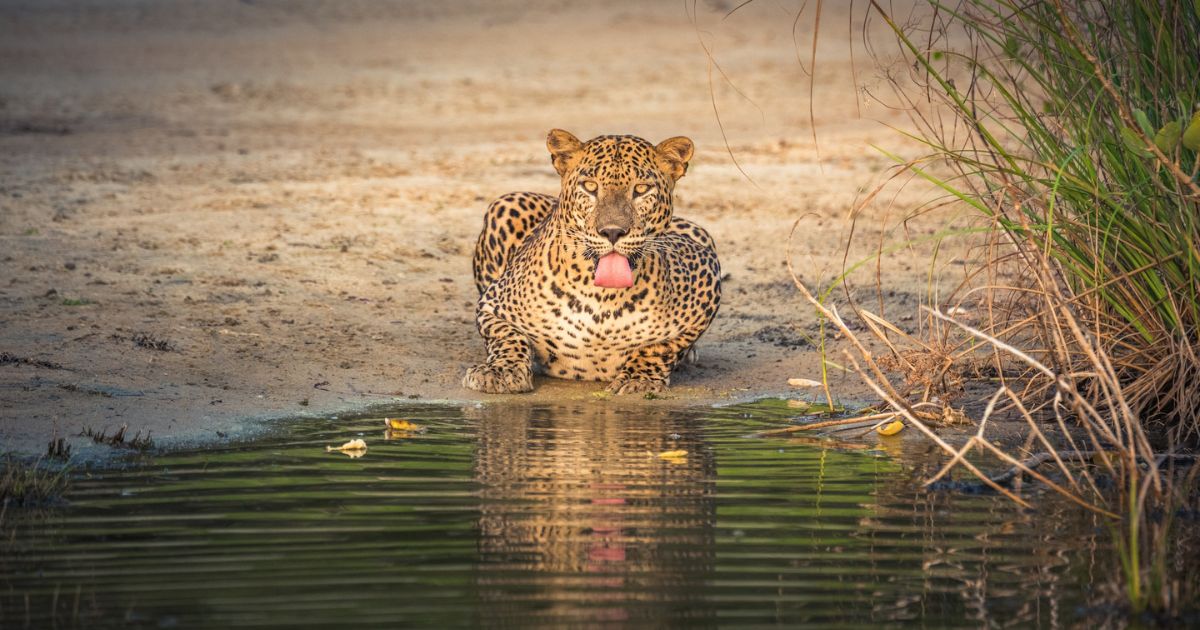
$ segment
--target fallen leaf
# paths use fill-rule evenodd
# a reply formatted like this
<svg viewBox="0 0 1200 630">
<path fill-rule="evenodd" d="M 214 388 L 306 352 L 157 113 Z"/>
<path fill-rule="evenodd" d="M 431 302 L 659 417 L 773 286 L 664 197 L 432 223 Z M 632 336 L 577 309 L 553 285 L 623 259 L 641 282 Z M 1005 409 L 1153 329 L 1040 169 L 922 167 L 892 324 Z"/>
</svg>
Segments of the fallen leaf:
<svg viewBox="0 0 1200 630">
<path fill-rule="evenodd" d="M 787 381 L 789 386 L 800 388 L 813 388 L 822 386 L 822 382 L 810 379 L 800 378 L 792 378 Z"/>
<path fill-rule="evenodd" d="M 339 447 L 326 446 L 327 452 L 341 452 L 352 458 L 362 457 L 365 453 L 367 449 L 367 445 L 365 441 L 361 439 L 355 439 L 345 443 Z"/>
<path fill-rule="evenodd" d="M 894 420 L 894 421 L 886 425 L 881 426 L 876 429 L 879 434 L 885 436 L 891 436 L 900 432 L 905 426 L 902 420 Z"/>
<path fill-rule="evenodd" d="M 657 454 L 657 457 L 673 464 L 681 464 L 686 463 L 688 455 L 688 451 L 680 449 L 678 450 L 674 450 L 664 451 Z M 654 456 L 654 454 L 648 451 L 648 455 Z"/>
<path fill-rule="evenodd" d="M 403 419 L 385 418 L 386 429 L 394 431 L 421 431 L 424 427 L 415 423 Z"/>
</svg>

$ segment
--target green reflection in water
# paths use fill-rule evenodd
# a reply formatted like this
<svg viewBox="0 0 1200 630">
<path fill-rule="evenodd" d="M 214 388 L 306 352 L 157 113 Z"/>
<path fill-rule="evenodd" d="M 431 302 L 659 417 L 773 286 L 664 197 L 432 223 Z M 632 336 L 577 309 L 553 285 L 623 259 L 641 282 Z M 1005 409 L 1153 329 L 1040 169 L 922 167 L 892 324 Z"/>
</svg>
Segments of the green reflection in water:
<svg viewBox="0 0 1200 630">
<path fill-rule="evenodd" d="M 590 402 L 455 408 L 415 407 L 390 412 L 426 425 L 425 432 L 386 440 L 380 417 L 290 422 L 281 436 L 246 445 L 161 455 L 142 465 L 93 473 L 76 481 L 69 506 L 41 519 L 8 520 L 3 560 L 0 626 L 13 627 L 136 625 L 193 627 L 369 625 L 439 627 L 468 625 L 725 624 L 883 626 L 919 619 L 932 626 L 1070 625 L 1094 569 L 1080 551 L 1097 549 L 1094 522 L 1051 501 L 1038 515 L 1024 514 L 997 497 L 926 493 L 918 487 L 934 458 L 910 453 L 895 457 L 847 445 L 799 439 L 750 439 L 745 435 L 779 423 L 788 410 L 775 404 L 681 411 Z M 359 436 L 370 448 L 359 460 L 324 450 Z M 658 457 L 669 450 L 686 450 L 684 458 Z"/>
</svg>

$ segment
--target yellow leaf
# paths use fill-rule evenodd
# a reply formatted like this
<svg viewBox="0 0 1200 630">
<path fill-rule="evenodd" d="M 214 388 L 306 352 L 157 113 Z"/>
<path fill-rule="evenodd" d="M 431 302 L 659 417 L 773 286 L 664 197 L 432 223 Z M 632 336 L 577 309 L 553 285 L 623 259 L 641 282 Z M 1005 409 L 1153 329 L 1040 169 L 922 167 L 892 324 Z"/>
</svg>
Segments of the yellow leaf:
<svg viewBox="0 0 1200 630">
<path fill-rule="evenodd" d="M 669 460 L 673 460 L 686 459 L 689 451 L 680 449 L 681 450 L 675 450 L 665 451 L 658 454 L 658 457 Z"/>
<path fill-rule="evenodd" d="M 338 447 L 326 446 L 327 452 L 341 452 L 352 458 L 358 458 L 365 454 L 367 449 L 367 445 L 365 441 L 361 439 L 354 439 Z"/>
<path fill-rule="evenodd" d="M 418 431 L 424 428 L 420 425 L 403 419 L 385 418 L 385 422 L 387 429 L 395 431 Z"/>
<path fill-rule="evenodd" d="M 801 378 L 792 378 L 787 381 L 789 386 L 800 388 L 813 388 L 822 386 L 822 382 L 816 380 Z"/>
<path fill-rule="evenodd" d="M 891 436 L 900 432 L 905 426 L 901 420 L 894 420 L 894 421 L 886 425 L 881 426 L 876 429 L 879 434 L 885 436 Z"/>
</svg>

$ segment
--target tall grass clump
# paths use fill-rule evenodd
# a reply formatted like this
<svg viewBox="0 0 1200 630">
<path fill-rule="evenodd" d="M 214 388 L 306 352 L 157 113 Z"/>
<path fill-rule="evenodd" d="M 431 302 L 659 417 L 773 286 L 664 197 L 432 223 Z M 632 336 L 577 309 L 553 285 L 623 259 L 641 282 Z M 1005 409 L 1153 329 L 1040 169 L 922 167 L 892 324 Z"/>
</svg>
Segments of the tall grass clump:
<svg viewBox="0 0 1200 630">
<path fill-rule="evenodd" d="M 0 525 L 3 525 L 3 514 L 11 506 L 15 508 L 43 507 L 60 499 L 68 484 L 66 468 L 52 470 L 42 465 L 42 461 L 29 462 L 18 459 L 11 455 L 5 455 L 0 461 Z"/>
<path fill-rule="evenodd" d="M 926 160 L 909 167 L 988 218 L 1004 237 L 1002 246 L 988 261 L 986 292 L 990 303 L 1002 293 L 1007 308 L 993 309 L 986 330 L 964 327 L 964 331 L 1025 368 L 1033 386 L 1017 394 L 1006 385 L 992 398 L 1023 410 L 1042 404 L 1054 414 L 1074 455 L 1061 458 L 1047 439 L 1043 442 L 1069 481 L 1051 486 L 1114 519 L 1128 599 L 1134 608 L 1171 609 L 1179 604 L 1164 564 L 1171 519 L 1146 519 L 1178 501 L 1174 449 L 1200 439 L 1200 337 L 1200 183 L 1200 2 L 1164 0 L 1019 2 L 979 0 L 945 3 L 931 0 L 932 20 L 925 26 L 901 25 L 876 2 L 872 7 L 892 28 L 910 72 L 898 93 L 910 99 L 917 139 L 932 151 Z M 971 447 L 983 448 L 1019 467 L 1029 468 L 985 440 L 986 416 Z M 1117 481 L 1118 492 L 1101 491 L 1088 467 Z M 1083 445 L 1073 442 L 1069 423 L 1084 428 Z"/>
<path fill-rule="evenodd" d="M 917 139 L 933 150 L 927 159 L 950 167 L 946 177 L 919 161 L 912 168 L 990 219 L 1007 236 L 1007 259 L 1026 282 L 1012 287 L 1041 302 L 1047 294 L 1058 295 L 1082 327 L 1083 340 L 1073 340 L 1059 320 L 1061 313 L 1040 303 L 1033 315 L 999 323 L 1008 338 L 1024 335 L 1024 347 L 1045 349 L 1044 361 L 1059 374 L 1089 363 L 1091 350 L 1105 355 L 1130 411 L 1145 429 L 1156 429 L 1173 444 L 1197 443 L 1200 433 L 1200 356 L 1196 348 L 1200 318 L 1200 104 L 1200 2 L 1166 0 L 1017 2 L 980 0 L 946 3 L 931 0 L 933 19 L 927 28 L 900 25 L 876 3 L 873 7 L 893 28 L 910 69 L 911 88 L 896 91 L 911 102 Z M 1106 395 L 1091 381 L 1079 383 L 1102 403 Z M 921 108 L 923 97 L 936 107 Z"/>
<path fill-rule="evenodd" d="M 1196 499 L 1194 455 L 1184 452 L 1200 442 L 1200 158 L 1200 2 L 1186 0 L 1081 1 L 929 0 L 929 18 L 898 17 L 873 0 L 866 19 L 885 21 L 896 36 L 897 53 L 890 58 L 878 41 L 869 45 L 881 68 L 902 69 L 889 77 L 900 106 L 910 112 L 915 131 L 908 134 L 929 150 L 923 157 L 897 158 L 898 166 L 935 184 L 994 229 L 985 260 L 961 288 L 956 300 L 977 299 L 987 314 L 983 324 L 968 325 L 931 308 L 927 314 L 939 327 L 957 330 L 964 340 L 946 352 L 947 362 L 986 351 L 995 362 L 1000 381 L 974 434 L 962 448 L 950 447 L 929 426 L 938 416 L 926 399 L 916 403 L 891 384 L 881 364 L 829 306 L 798 283 L 805 295 L 857 348 L 849 358 L 871 387 L 911 423 L 953 456 L 941 474 L 961 465 L 1016 502 L 1028 504 L 1008 483 L 1027 475 L 1107 519 L 1118 545 L 1123 592 L 1131 610 L 1170 614 L 1195 603 L 1200 575 L 1194 562 L 1178 560 L 1173 514 Z M 1002 406 L 1024 418 L 1043 453 L 1031 458 L 1017 457 L 994 444 L 986 435 L 991 416 Z M 888 338 L 902 334 L 874 314 L 858 313 L 902 364 L 907 361 Z M 989 477 L 966 457 L 976 450 L 1012 466 L 1008 474 Z M 1057 473 L 1043 476 L 1036 467 L 1052 464 Z"/>
</svg>

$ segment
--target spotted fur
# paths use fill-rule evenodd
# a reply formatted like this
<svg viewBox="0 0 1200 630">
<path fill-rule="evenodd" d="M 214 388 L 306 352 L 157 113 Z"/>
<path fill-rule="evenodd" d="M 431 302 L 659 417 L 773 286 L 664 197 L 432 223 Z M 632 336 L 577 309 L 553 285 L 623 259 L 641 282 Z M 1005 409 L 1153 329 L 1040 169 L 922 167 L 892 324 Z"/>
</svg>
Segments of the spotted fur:
<svg viewBox="0 0 1200 630">
<path fill-rule="evenodd" d="M 535 193 L 510 193 L 489 205 L 472 262 L 478 291 L 477 326 L 487 345 L 487 362 L 468 369 L 463 386 L 487 393 L 530 392 L 535 361 L 551 377 L 579 380 L 607 380 L 612 393 L 659 392 L 668 385 L 672 369 L 708 327 L 720 306 L 720 269 L 712 238 L 700 226 L 673 215 L 672 196 L 675 182 L 684 175 L 693 151 L 691 140 L 677 136 L 655 145 L 634 136 L 602 136 L 583 143 L 565 131 L 553 130 L 547 143 L 562 184 L 559 198 Z M 615 250 L 628 258 L 635 279 L 631 288 L 600 288 L 593 284 L 598 259 Z"/>
</svg>

